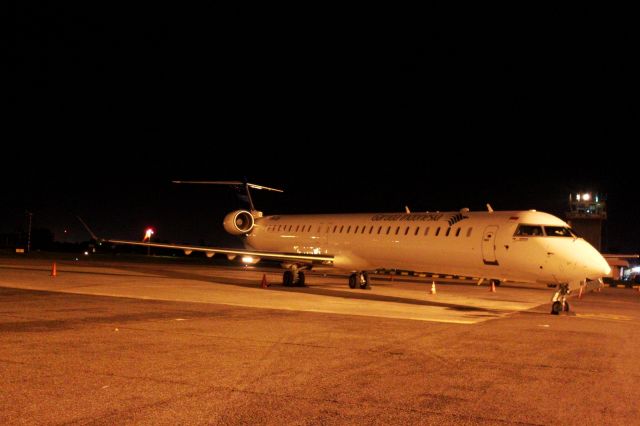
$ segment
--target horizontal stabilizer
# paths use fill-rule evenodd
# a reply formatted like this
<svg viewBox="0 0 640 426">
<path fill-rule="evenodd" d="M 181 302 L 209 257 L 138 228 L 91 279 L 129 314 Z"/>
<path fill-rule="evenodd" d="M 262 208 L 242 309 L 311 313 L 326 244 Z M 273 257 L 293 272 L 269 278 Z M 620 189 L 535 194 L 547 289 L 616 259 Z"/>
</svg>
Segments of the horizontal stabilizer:
<svg viewBox="0 0 640 426">
<path fill-rule="evenodd" d="M 192 184 L 213 185 L 217 185 L 238 186 L 245 185 L 245 182 L 239 181 L 172 181 L 173 183 L 180 184 Z M 279 189 L 268 187 L 247 182 L 246 185 L 251 188 L 255 189 L 272 191 L 279 192 L 285 192 Z"/>
</svg>

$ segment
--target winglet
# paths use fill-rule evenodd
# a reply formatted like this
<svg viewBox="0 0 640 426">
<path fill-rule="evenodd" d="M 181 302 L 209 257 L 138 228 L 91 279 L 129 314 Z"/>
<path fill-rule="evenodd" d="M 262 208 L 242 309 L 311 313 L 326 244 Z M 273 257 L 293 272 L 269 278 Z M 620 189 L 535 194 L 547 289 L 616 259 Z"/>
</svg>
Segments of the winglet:
<svg viewBox="0 0 640 426">
<path fill-rule="evenodd" d="M 82 224 L 94 240 L 98 241 L 99 239 L 88 226 L 79 216 L 76 216 L 77 218 Z"/>
<path fill-rule="evenodd" d="M 486 206 L 488 210 L 488 211 L 491 215 L 494 211 L 493 209 L 489 203 L 487 203 Z"/>
</svg>

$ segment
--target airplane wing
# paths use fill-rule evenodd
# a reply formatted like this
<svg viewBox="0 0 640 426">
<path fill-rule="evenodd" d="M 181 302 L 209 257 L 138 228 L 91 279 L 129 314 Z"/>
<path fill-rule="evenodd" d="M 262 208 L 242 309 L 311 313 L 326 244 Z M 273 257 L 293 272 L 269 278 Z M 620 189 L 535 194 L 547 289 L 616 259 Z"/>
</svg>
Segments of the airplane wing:
<svg viewBox="0 0 640 426">
<path fill-rule="evenodd" d="M 195 251 L 205 252 L 209 257 L 215 254 L 224 254 L 230 256 L 250 256 L 262 259 L 293 262 L 314 263 L 329 264 L 333 263 L 334 257 L 329 255 L 321 255 L 294 253 L 272 252 L 246 249 L 222 248 L 199 246 L 141 242 L 137 241 L 121 240 L 103 239 L 102 241 L 107 243 L 139 246 L 164 248 L 180 250 L 184 251 L 187 255 Z"/>
<path fill-rule="evenodd" d="M 334 257 L 330 255 L 323 255 L 296 253 L 272 252 L 246 249 L 222 248 L 199 246 L 155 243 L 125 240 L 120 240 L 99 238 L 79 216 L 76 217 L 82 224 L 94 240 L 101 242 L 115 244 L 164 248 L 182 250 L 188 255 L 195 251 L 200 251 L 206 253 L 209 258 L 217 253 L 232 256 L 251 256 L 261 259 L 318 264 L 324 264 L 329 265 L 333 264 Z"/>
</svg>

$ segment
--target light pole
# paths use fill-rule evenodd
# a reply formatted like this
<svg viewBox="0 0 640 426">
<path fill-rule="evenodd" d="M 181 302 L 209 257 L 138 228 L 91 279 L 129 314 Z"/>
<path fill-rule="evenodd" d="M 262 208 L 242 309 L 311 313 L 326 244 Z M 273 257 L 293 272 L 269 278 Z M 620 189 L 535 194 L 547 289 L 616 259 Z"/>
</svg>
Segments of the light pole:
<svg viewBox="0 0 640 426">
<path fill-rule="evenodd" d="M 143 241 L 147 241 L 149 243 L 151 242 L 151 238 L 154 233 L 154 230 L 151 228 L 147 228 L 145 232 L 145 235 Z M 148 246 L 147 255 L 150 256 L 150 250 L 151 246 L 150 245 Z"/>
<path fill-rule="evenodd" d="M 30 253 L 31 230 L 32 228 L 32 219 L 33 213 L 29 211 L 26 211 L 29 217 L 28 226 L 27 248 L 27 253 Z"/>
</svg>

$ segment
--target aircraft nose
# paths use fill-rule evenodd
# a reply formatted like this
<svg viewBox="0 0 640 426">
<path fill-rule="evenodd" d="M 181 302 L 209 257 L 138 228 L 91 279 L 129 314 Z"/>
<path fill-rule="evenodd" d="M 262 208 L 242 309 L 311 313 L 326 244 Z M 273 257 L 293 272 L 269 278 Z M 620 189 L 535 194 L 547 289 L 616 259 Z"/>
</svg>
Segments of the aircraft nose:
<svg viewBox="0 0 640 426">
<path fill-rule="evenodd" d="M 591 246 L 589 246 L 589 251 L 588 256 L 585 256 L 585 266 L 588 274 L 586 278 L 592 279 L 596 279 L 604 277 L 609 275 L 611 271 L 611 268 L 604 257 L 594 248 Z"/>
<path fill-rule="evenodd" d="M 594 260 L 590 268 L 589 268 L 592 273 L 599 278 L 610 275 L 611 268 L 603 257 L 600 255 L 598 259 L 594 259 Z"/>
</svg>

